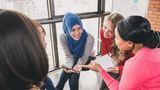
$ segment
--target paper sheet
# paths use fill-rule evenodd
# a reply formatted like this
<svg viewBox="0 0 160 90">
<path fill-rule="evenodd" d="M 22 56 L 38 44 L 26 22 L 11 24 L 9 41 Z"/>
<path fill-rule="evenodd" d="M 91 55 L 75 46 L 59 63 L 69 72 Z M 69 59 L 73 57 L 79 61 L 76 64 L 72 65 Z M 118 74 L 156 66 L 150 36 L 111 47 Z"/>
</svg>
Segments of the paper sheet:
<svg viewBox="0 0 160 90">
<path fill-rule="evenodd" d="M 104 70 L 105 68 L 106 72 L 108 67 L 113 67 L 117 65 L 114 63 L 112 58 L 107 54 L 106 55 L 97 57 L 97 59 L 95 61 L 103 67 Z"/>
</svg>

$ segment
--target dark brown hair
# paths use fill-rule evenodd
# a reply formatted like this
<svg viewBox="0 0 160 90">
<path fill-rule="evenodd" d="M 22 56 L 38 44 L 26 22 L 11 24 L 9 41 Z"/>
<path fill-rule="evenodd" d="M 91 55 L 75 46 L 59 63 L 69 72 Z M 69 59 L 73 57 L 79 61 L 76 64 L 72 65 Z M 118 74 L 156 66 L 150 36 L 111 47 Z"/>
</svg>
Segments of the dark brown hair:
<svg viewBox="0 0 160 90">
<path fill-rule="evenodd" d="M 0 90 L 26 90 L 30 89 L 34 85 L 39 86 L 48 73 L 48 60 L 46 52 L 44 48 L 38 35 L 37 28 L 34 26 L 32 21 L 26 16 L 20 13 L 13 11 L 6 10 L 0 9 Z"/>
</svg>

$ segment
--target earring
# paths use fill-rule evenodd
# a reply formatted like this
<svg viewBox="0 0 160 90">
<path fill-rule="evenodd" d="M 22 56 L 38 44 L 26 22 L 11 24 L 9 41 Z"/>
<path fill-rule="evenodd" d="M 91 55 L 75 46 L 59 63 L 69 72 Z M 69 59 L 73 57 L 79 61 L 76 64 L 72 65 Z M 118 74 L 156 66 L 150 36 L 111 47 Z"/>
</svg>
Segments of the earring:
<svg viewBox="0 0 160 90">
<path fill-rule="evenodd" d="M 40 87 L 34 84 L 35 85 L 32 85 L 31 89 L 28 90 L 40 90 Z"/>
</svg>

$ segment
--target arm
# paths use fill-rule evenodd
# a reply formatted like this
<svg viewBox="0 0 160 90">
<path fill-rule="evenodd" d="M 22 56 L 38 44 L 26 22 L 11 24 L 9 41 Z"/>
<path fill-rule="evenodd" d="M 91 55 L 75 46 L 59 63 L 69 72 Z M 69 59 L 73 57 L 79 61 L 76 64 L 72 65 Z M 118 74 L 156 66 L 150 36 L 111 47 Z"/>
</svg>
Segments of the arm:
<svg viewBox="0 0 160 90">
<path fill-rule="evenodd" d="M 88 68 L 94 71 L 95 71 L 99 72 L 101 77 L 105 82 L 108 86 L 110 90 L 117 90 L 118 86 L 118 84 L 119 84 L 117 80 L 114 79 L 102 68 L 100 64 L 96 63 L 96 61 L 90 61 L 92 62 L 88 65 L 80 65 L 84 68 Z"/>
<path fill-rule="evenodd" d="M 111 77 L 103 68 L 101 71 L 100 69 L 100 75 L 105 82 L 109 88 L 111 90 L 118 90 L 118 86 L 119 82 Z"/>
<path fill-rule="evenodd" d="M 102 68 L 100 65 L 93 61 L 88 65 L 82 65 L 82 67 L 87 68 L 89 68 L 94 71 L 100 72 L 100 74 L 102 78 L 105 82 L 109 88 L 111 90 L 136 90 L 143 89 L 140 87 L 143 87 L 144 83 L 149 80 L 151 79 L 147 77 L 150 77 L 150 71 L 148 69 L 148 65 L 146 63 L 146 58 L 144 61 L 144 58 L 136 57 L 138 58 L 131 58 L 128 60 L 127 60 L 123 69 L 123 73 L 120 81 L 118 84 L 118 81 L 114 79 L 103 69 Z"/>
<path fill-rule="evenodd" d="M 134 60 L 130 61 L 129 62 L 127 61 L 124 67 L 122 76 L 120 82 L 121 83 L 119 83 L 107 74 L 105 71 L 101 70 L 100 75 L 101 73 L 101 76 L 107 85 L 108 85 L 109 89 L 114 90 L 135 90 L 139 89 L 146 80 L 145 78 L 148 77 L 146 73 L 145 73 L 147 70 L 145 65 L 143 64 L 145 63 L 134 62 Z M 137 59 L 136 61 L 138 61 Z"/>
<path fill-rule="evenodd" d="M 67 43 L 66 38 L 64 34 L 61 34 L 60 37 L 60 43 L 64 52 L 66 59 L 66 65 L 65 66 L 69 68 L 72 68 L 73 66 L 74 60 L 72 54 L 71 54 L 67 45 Z"/>
<path fill-rule="evenodd" d="M 92 56 L 94 56 L 93 48 L 94 46 L 94 37 L 90 34 L 88 32 L 88 36 L 87 41 L 84 48 L 84 53 L 82 57 L 80 58 L 79 59 L 77 63 L 79 65 L 83 65 L 87 62 L 90 55 Z M 91 54 L 92 54 L 93 55 L 91 55 Z"/>
</svg>

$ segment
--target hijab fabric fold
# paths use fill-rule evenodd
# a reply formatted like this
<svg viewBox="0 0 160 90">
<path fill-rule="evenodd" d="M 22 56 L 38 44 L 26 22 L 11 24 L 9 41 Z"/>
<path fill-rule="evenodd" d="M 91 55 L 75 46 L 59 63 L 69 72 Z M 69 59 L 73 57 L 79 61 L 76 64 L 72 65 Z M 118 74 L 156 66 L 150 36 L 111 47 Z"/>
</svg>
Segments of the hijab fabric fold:
<svg viewBox="0 0 160 90">
<path fill-rule="evenodd" d="M 63 29 L 65 36 L 66 34 L 67 40 L 67 44 L 71 53 L 74 57 L 74 58 L 78 58 L 77 59 L 81 57 L 82 57 L 83 53 L 84 53 L 84 49 L 87 39 L 88 35 L 84 28 L 83 27 L 82 23 L 80 19 L 77 15 L 70 13 L 68 13 L 64 15 L 63 22 Z M 72 27 L 75 25 L 80 25 L 80 27 L 81 27 L 83 31 L 79 40 L 74 40 L 70 35 L 70 34 L 72 30 Z"/>
</svg>

